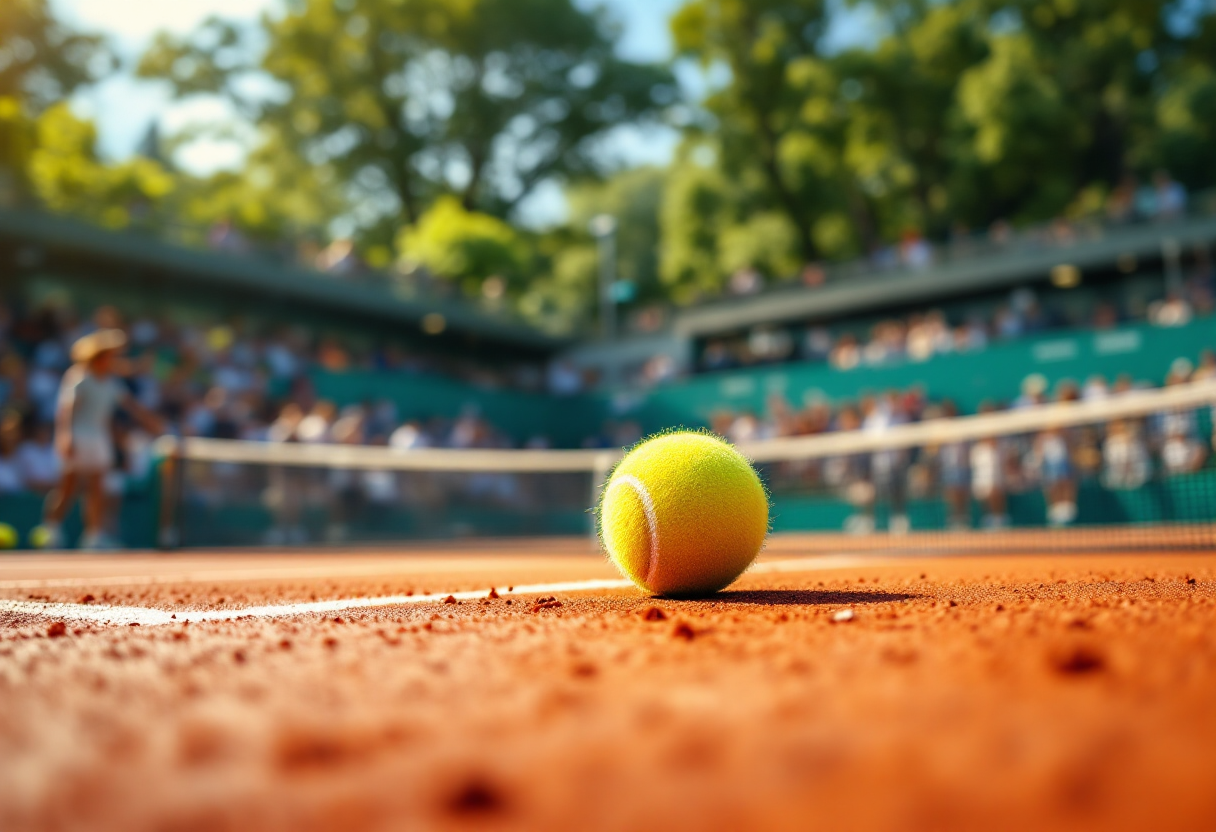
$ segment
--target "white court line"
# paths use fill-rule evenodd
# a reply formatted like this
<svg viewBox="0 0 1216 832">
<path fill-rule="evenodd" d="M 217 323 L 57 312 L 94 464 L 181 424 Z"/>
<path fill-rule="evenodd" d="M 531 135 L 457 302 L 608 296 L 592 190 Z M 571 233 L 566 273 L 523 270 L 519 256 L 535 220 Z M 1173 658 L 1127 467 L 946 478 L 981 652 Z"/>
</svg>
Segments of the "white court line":
<svg viewBox="0 0 1216 832">
<path fill-rule="evenodd" d="M 406 572 L 392 565 L 371 563 L 351 566 L 334 565 L 311 567 L 276 567 L 193 571 L 177 574 L 82 577 L 55 579 L 20 579 L 0 582 L 0 590 L 69 588 L 130 587 L 207 583 L 231 583 L 245 581 L 297 580 L 333 578 L 383 577 L 388 578 L 425 576 L 426 572 Z M 466 566 L 462 564 L 448 562 L 436 571 L 457 572 Z"/>
<path fill-rule="evenodd" d="M 280 618 L 311 614 L 328 614 L 349 610 L 443 602 L 449 595 L 459 600 L 475 600 L 487 597 L 488 589 L 467 591 L 352 598 L 228 609 L 181 611 L 139 607 L 0 600 L 0 616 L 11 615 L 49 617 L 96 624 L 156 626 L 189 622 L 227 621 L 249 618 Z M 862 564 L 877 565 L 876 559 L 840 556 L 825 556 L 793 559 L 756 564 L 746 574 L 809 572 L 853 567 Z M 599 579 L 494 588 L 501 597 L 552 593 L 626 589 L 633 587 L 632 582 L 622 579 Z"/>
</svg>

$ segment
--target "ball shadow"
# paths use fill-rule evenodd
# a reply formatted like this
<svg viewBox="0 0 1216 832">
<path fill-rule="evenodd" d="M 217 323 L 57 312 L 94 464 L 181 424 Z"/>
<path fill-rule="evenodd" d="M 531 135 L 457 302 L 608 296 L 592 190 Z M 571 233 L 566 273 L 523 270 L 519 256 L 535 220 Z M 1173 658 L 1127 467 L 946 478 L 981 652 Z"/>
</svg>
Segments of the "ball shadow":
<svg viewBox="0 0 1216 832">
<path fill-rule="evenodd" d="M 737 604 L 746 604 L 774 606 L 859 605 L 905 601 L 920 597 L 914 594 L 873 590 L 789 590 L 761 589 L 757 590 L 728 590 L 698 599 L 704 601 Z"/>
</svg>

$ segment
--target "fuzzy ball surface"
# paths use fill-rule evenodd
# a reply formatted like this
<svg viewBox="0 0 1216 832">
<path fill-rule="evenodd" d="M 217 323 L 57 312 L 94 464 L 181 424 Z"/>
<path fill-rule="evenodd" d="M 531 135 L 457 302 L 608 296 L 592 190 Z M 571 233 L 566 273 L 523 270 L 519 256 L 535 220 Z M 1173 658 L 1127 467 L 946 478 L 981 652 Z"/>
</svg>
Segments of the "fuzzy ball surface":
<svg viewBox="0 0 1216 832">
<path fill-rule="evenodd" d="M 769 500 L 760 478 L 748 460 L 730 444 L 714 436 L 698 432 L 677 432 L 657 435 L 636 446 L 616 467 L 605 486 L 600 505 L 600 535 L 606 551 L 623 574 L 644 590 L 658 595 L 693 596 L 709 594 L 727 587 L 756 559 L 769 529 Z"/>
<path fill-rule="evenodd" d="M 0 523 L 0 549 L 10 549 L 15 548 L 18 542 L 18 534 L 14 527 L 6 523 Z"/>
</svg>

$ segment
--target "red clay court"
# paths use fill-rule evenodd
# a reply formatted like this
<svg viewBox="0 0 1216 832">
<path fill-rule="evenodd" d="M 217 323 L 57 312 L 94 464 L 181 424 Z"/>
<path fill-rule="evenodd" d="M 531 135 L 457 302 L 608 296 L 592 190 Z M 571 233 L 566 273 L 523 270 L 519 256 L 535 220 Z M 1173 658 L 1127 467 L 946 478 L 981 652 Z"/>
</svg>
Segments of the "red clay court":
<svg viewBox="0 0 1216 832">
<path fill-rule="evenodd" d="M 1210 829 L 1216 826 L 1216 638 L 1216 561 L 1202 554 L 1099 553 L 896 557 L 831 551 L 822 538 L 778 536 L 754 569 L 726 592 L 702 601 L 656 600 L 627 587 L 587 540 L 477 542 L 365 551 L 10 556 L 0 566 L 0 827 L 4 829 L 614 829 Z"/>
</svg>

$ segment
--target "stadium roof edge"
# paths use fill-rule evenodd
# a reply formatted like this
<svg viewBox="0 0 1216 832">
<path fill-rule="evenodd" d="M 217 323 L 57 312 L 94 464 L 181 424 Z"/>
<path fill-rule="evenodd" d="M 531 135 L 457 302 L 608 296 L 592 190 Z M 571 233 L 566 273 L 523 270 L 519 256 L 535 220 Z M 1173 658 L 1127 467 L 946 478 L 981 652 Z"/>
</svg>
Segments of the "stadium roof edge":
<svg viewBox="0 0 1216 832">
<path fill-rule="evenodd" d="M 569 343 L 569 339 L 551 335 L 522 323 L 497 319 L 450 300 L 419 300 L 397 296 L 387 287 L 329 277 L 302 268 L 273 264 L 258 259 L 176 246 L 132 231 L 110 231 L 84 222 L 40 211 L 0 208 L 0 236 L 21 243 L 32 243 L 189 276 L 198 283 L 238 287 L 245 290 L 393 321 L 417 323 L 429 313 L 443 314 L 449 328 L 536 349 L 555 350 Z"/>
<path fill-rule="evenodd" d="M 1066 263 L 1084 269 L 1113 263 L 1124 254 L 1159 256 L 1163 242 L 1171 238 L 1184 246 L 1216 240 L 1216 217 L 1204 216 L 1166 225 L 1148 225 L 1119 229 L 1117 236 L 1038 250 L 974 257 L 963 261 L 936 265 L 919 272 L 905 271 L 847 279 L 818 288 L 790 287 L 748 297 L 733 297 L 678 311 L 673 322 L 673 329 L 686 338 L 724 333 L 755 325 L 854 313 L 896 304 L 935 300 L 966 292 L 1006 288 L 1049 274 L 1053 267 Z"/>
</svg>

